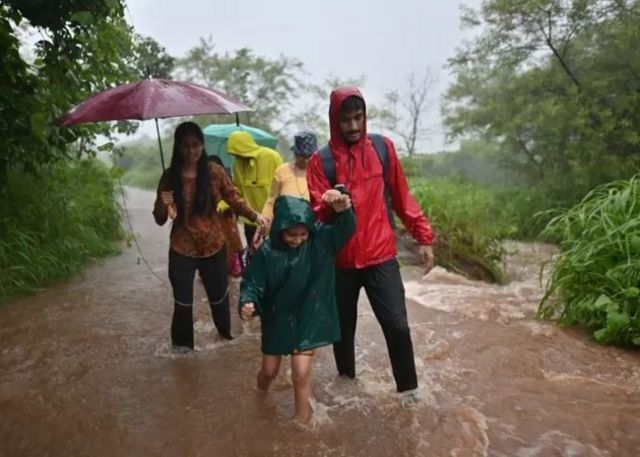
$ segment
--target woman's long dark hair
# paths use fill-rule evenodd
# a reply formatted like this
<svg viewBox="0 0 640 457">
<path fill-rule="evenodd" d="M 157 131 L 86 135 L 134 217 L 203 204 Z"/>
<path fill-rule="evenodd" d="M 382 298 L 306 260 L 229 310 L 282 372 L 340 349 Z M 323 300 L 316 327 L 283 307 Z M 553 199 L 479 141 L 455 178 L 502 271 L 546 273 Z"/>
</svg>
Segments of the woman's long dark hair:
<svg viewBox="0 0 640 457">
<path fill-rule="evenodd" d="M 189 135 L 193 135 L 204 144 L 204 136 L 200 127 L 196 124 L 192 122 L 184 122 L 177 127 L 174 133 L 174 140 L 173 149 L 170 167 L 168 171 L 170 184 L 174 194 L 174 200 L 176 203 L 178 216 L 175 223 L 180 224 L 184 221 L 184 201 L 182 179 L 182 170 L 184 163 L 181 148 L 184 139 Z M 208 166 L 207 154 L 203 146 L 203 151 L 197 163 L 196 193 L 194 203 L 191 214 L 205 215 L 210 216 L 213 211 L 213 206 L 210 177 Z"/>
</svg>

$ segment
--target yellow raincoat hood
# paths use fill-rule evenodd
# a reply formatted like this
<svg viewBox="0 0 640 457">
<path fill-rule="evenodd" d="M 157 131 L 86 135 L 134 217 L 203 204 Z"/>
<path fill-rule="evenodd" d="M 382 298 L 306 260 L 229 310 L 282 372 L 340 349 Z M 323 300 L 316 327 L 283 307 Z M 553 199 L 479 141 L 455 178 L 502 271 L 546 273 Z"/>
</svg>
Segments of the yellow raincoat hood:
<svg viewBox="0 0 640 457">
<path fill-rule="evenodd" d="M 228 153 L 235 157 L 233 168 L 233 181 L 243 197 L 255 211 L 261 212 L 270 192 L 275 169 L 283 163 L 282 159 L 278 152 L 270 148 L 258 145 L 249 133 L 245 131 L 234 131 L 229 137 L 227 144 Z M 252 223 L 243 219 L 244 223 Z"/>
<path fill-rule="evenodd" d="M 258 145 L 250 134 L 245 131 L 235 131 L 230 134 L 227 144 L 227 149 L 229 154 L 239 157 L 248 158 L 253 158 L 257 157 L 262 147 Z"/>
</svg>

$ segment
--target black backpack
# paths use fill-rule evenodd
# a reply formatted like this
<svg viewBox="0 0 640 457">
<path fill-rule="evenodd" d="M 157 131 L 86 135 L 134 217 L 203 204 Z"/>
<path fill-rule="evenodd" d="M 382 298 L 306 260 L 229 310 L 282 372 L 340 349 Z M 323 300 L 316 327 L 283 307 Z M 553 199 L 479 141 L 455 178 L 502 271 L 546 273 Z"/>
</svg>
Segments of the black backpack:
<svg viewBox="0 0 640 457">
<path fill-rule="evenodd" d="M 391 227 L 395 230 L 395 221 L 393 216 L 393 212 L 388 178 L 389 160 L 389 154 L 387 146 L 382 136 L 378 134 L 370 134 L 368 135 L 372 142 L 383 169 L 385 203 L 387 208 L 387 213 Z M 324 174 L 332 188 L 336 185 L 336 175 L 335 164 L 331 150 L 328 144 L 319 149 L 318 153 L 320 158 Z"/>
</svg>

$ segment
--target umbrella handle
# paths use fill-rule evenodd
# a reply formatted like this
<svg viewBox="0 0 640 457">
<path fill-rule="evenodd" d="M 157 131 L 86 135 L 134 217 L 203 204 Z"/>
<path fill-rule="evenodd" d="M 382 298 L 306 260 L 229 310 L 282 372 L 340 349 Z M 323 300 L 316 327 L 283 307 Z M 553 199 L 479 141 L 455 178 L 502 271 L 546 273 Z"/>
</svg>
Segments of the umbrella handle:
<svg viewBox="0 0 640 457">
<path fill-rule="evenodd" d="M 160 153 L 162 167 L 163 173 L 166 169 L 165 164 L 161 139 L 160 134 L 158 122 L 158 118 L 154 118 L 155 122 L 156 129 L 158 142 Z"/>
</svg>

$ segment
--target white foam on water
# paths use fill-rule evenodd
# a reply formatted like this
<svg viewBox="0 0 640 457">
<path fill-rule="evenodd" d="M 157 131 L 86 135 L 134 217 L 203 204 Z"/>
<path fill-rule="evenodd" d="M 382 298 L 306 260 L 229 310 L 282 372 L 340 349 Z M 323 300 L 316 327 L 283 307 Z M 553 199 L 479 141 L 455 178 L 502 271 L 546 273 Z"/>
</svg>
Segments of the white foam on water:
<svg viewBox="0 0 640 457">
<path fill-rule="evenodd" d="M 377 370 L 373 368 L 365 361 L 359 361 L 358 366 L 358 374 L 356 380 L 337 376 L 334 380 L 327 383 L 323 386 L 323 390 L 327 397 L 327 404 L 318 404 L 322 407 L 326 406 L 326 412 L 336 409 L 342 412 L 349 410 L 365 411 L 369 408 L 389 404 L 399 405 L 394 383 L 389 370 Z"/>
<path fill-rule="evenodd" d="M 231 340 L 227 340 L 221 337 L 222 336 L 217 336 L 213 342 L 209 342 L 202 345 L 196 345 L 194 350 L 198 353 L 199 352 L 207 353 L 212 352 L 216 352 L 220 347 L 238 344 L 237 339 Z"/>
<path fill-rule="evenodd" d="M 549 322 L 543 322 L 530 320 L 528 321 L 522 322 L 522 325 L 529 329 L 532 335 L 548 337 L 548 338 L 556 336 L 560 331 L 555 323 Z"/>
<path fill-rule="evenodd" d="M 173 350 L 172 345 L 168 342 L 160 342 L 156 347 L 154 352 L 154 356 L 156 357 L 173 359 L 192 358 L 195 356 L 195 351 L 179 352 Z"/>
<path fill-rule="evenodd" d="M 447 271 L 439 266 L 435 268 L 420 280 L 410 280 L 405 282 L 405 291 L 408 298 L 425 307 L 451 313 L 461 314 L 475 319 L 499 321 L 507 323 L 511 320 L 519 320 L 534 316 L 543 293 L 543 288 L 540 277 L 540 264 L 551 258 L 554 248 L 546 245 L 507 243 L 507 249 L 511 251 L 507 258 L 507 277 L 512 281 L 505 285 L 490 284 L 482 281 L 475 281 L 458 274 Z"/>
<path fill-rule="evenodd" d="M 242 321 L 242 327 L 241 325 L 242 331 L 241 335 L 251 336 L 261 336 L 261 329 L 260 324 L 258 319 L 254 318 L 253 320 L 249 321 Z"/>
<path fill-rule="evenodd" d="M 194 333 L 209 333 L 216 332 L 215 326 L 211 320 L 204 321 L 202 320 L 196 320 L 193 325 Z"/>
<path fill-rule="evenodd" d="M 577 384 L 590 383 L 610 388 L 624 391 L 627 395 L 631 395 L 640 393 L 640 384 L 637 377 L 627 384 L 621 384 L 613 380 L 601 379 L 584 375 L 564 373 L 556 373 L 543 370 L 542 371 L 544 378 L 550 381 Z"/>
<path fill-rule="evenodd" d="M 535 315 L 539 300 L 542 296 L 542 289 L 539 288 L 537 294 L 529 293 L 529 288 L 498 286 L 479 282 L 475 286 L 461 285 L 447 285 L 431 282 L 429 278 L 423 281 L 406 281 L 405 286 L 406 297 L 424 307 L 450 313 L 461 314 L 465 316 L 482 320 L 495 320 L 507 322 L 511 320 L 518 320 Z"/>
<path fill-rule="evenodd" d="M 453 442 L 451 443 L 452 447 L 449 452 L 450 457 L 477 456 L 487 456 L 490 442 L 488 434 L 488 418 L 478 410 L 468 405 L 456 405 L 447 409 L 447 420 L 452 421 L 448 425 L 456 431 L 452 436 Z"/>
<path fill-rule="evenodd" d="M 238 344 L 238 338 L 231 340 L 227 340 L 220 336 L 216 332 L 215 340 L 200 344 L 195 344 L 192 351 L 187 350 L 183 352 L 174 350 L 170 342 L 162 342 L 156 345 L 154 356 L 164 358 L 176 359 L 194 357 L 201 353 L 203 354 L 216 353 L 221 347 Z"/>
<path fill-rule="evenodd" d="M 317 400 L 312 397 L 310 401 L 313 413 L 309 424 L 312 430 L 316 430 L 320 427 L 333 424 L 333 421 L 329 413 L 332 408 L 335 408 L 335 406 L 330 406 L 323 403 Z"/>
<path fill-rule="evenodd" d="M 367 396 L 374 397 L 379 400 L 389 399 L 395 393 L 392 377 L 390 380 L 390 372 L 388 375 L 387 370 L 381 370 L 373 369 L 367 362 L 362 362 L 358 374 L 358 379 L 362 390 Z"/>
<path fill-rule="evenodd" d="M 324 393 L 329 397 L 327 401 L 331 408 L 336 407 L 361 410 L 374 407 L 389 411 L 408 405 L 419 408 L 426 406 L 437 407 L 438 403 L 436 395 L 445 390 L 444 385 L 457 379 L 457 373 L 449 360 L 445 362 L 445 380 L 441 380 L 443 371 L 441 360 L 438 370 L 434 370 L 425 353 L 439 359 L 446 358 L 436 354 L 448 354 L 450 350 L 446 341 L 433 338 L 434 331 L 419 324 L 427 344 L 416 345 L 416 355 L 415 360 L 419 383 L 418 389 L 412 393 L 398 394 L 387 357 L 379 358 L 380 351 L 386 352 L 386 347 L 382 347 L 368 338 L 360 338 L 358 342 L 359 351 L 356 356 L 357 378 L 352 380 L 344 377 L 337 377 L 324 385 Z M 409 396 L 416 397 L 406 401 Z M 382 366 L 376 366 L 380 361 Z M 375 366 L 372 359 L 376 360 Z"/>
<path fill-rule="evenodd" d="M 585 445 L 573 437 L 559 431 L 549 431 L 541 435 L 534 441 L 534 445 L 519 448 L 514 455 L 517 457 L 546 457 L 552 455 L 560 455 L 564 457 L 614 457 L 611 453 L 598 449 L 592 445 Z"/>
<path fill-rule="evenodd" d="M 416 410 L 426 405 L 425 395 L 423 394 L 424 389 L 418 388 L 418 389 L 402 392 L 398 394 L 400 398 L 400 403 L 403 408 L 411 410 Z"/>
<path fill-rule="evenodd" d="M 443 339 L 435 338 L 435 332 L 429 328 L 430 323 L 418 323 L 416 324 L 410 323 L 413 338 L 416 366 L 421 368 L 424 364 L 424 359 L 429 360 L 441 360 L 448 359 L 451 351 L 451 347 L 449 342 Z"/>
<path fill-rule="evenodd" d="M 323 390 L 329 399 L 330 404 L 342 410 L 365 410 L 371 404 L 373 400 L 362 388 L 361 382 L 357 379 L 352 379 L 341 377 L 336 377 L 336 379 L 324 385 Z"/>
</svg>

